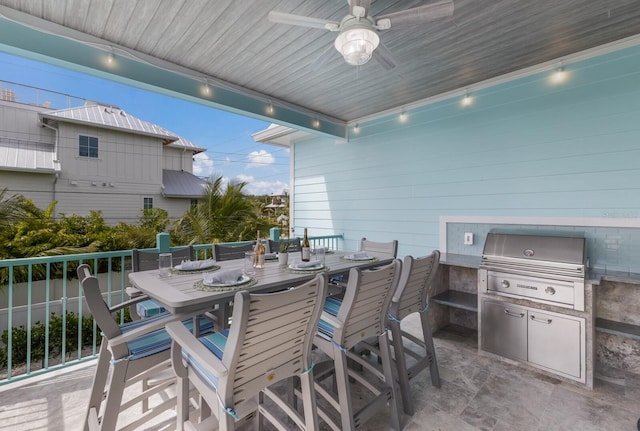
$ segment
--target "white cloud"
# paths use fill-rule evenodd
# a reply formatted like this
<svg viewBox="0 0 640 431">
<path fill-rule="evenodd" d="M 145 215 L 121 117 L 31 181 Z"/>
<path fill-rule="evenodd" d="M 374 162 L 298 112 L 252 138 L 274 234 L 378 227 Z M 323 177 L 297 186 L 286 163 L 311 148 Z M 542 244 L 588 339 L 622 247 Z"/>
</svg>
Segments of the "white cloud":
<svg viewBox="0 0 640 431">
<path fill-rule="evenodd" d="M 279 195 L 283 194 L 283 189 L 289 189 L 288 184 L 280 181 L 256 181 L 246 186 L 246 188 L 248 193 L 255 195 L 269 195 L 274 194 Z"/>
<path fill-rule="evenodd" d="M 238 174 L 237 176 L 236 174 L 235 180 L 238 182 L 242 182 L 251 183 L 255 181 L 255 177 L 243 174 Z"/>
<path fill-rule="evenodd" d="M 247 158 L 249 161 L 247 168 L 265 167 L 274 163 L 275 162 L 275 158 L 272 154 L 265 150 L 261 150 L 257 151 L 250 152 Z"/>
<path fill-rule="evenodd" d="M 214 171 L 213 167 L 214 165 L 214 161 L 208 157 L 206 153 L 202 152 L 195 155 L 193 165 L 193 174 L 200 177 L 208 177 L 212 175 Z"/>
<path fill-rule="evenodd" d="M 273 181 L 256 181 L 255 177 L 242 174 L 235 176 L 235 181 L 248 183 L 243 190 L 248 194 L 259 195 L 283 194 L 283 190 L 288 190 L 289 188 L 288 184 L 279 180 Z"/>
</svg>

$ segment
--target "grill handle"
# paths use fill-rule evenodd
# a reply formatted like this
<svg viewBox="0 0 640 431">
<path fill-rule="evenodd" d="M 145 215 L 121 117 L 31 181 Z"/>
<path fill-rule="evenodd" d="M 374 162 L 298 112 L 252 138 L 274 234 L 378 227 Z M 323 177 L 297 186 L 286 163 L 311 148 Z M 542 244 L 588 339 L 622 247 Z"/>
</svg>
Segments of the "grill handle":
<svg viewBox="0 0 640 431">
<path fill-rule="evenodd" d="M 535 315 L 531 315 L 530 318 L 533 322 L 534 321 L 541 323 L 550 324 L 552 323 L 552 319 L 540 319 L 535 317 Z"/>
<path fill-rule="evenodd" d="M 508 309 L 505 309 L 505 314 L 510 316 L 519 318 L 523 318 L 525 314 L 524 312 L 516 313 L 512 312 Z"/>
</svg>

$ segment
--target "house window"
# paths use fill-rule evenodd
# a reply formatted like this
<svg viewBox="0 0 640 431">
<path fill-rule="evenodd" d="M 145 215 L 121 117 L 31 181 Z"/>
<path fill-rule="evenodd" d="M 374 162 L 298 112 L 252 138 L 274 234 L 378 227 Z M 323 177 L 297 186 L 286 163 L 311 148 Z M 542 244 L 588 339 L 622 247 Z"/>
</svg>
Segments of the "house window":
<svg viewBox="0 0 640 431">
<path fill-rule="evenodd" d="M 198 200 L 196 199 L 192 199 L 190 202 L 190 208 L 192 209 L 196 208 L 198 204 Z"/>
<path fill-rule="evenodd" d="M 79 157 L 85 157 L 98 158 L 98 137 L 91 137 L 83 135 L 79 135 Z"/>
<path fill-rule="evenodd" d="M 145 197 L 143 203 L 143 209 L 152 209 L 153 207 L 153 198 L 147 197 Z"/>
</svg>

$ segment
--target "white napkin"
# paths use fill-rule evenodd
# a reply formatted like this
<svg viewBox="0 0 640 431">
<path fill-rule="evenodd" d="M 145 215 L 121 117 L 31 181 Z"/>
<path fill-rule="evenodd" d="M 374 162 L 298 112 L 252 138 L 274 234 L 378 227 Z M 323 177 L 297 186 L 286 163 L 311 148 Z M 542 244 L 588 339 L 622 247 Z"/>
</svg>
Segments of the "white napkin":
<svg viewBox="0 0 640 431">
<path fill-rule="evenodd" d="M 244 272 L 240 269 L 236 270 L 226 270 L 218 271 L 210 273 L 205 273 L 203 276 L 203 281 L 208 284 L 231 284 L 240 281 Z"/>
<path fill-rule="evenodd" d="M 369 257 L 367 253 L 368 252 L 356 252 L 349 256 L 350 258 L 355 259 L 365 259 Z"/>
<path fill-rule="evenodd" d="M 294 263 L 293 267 L 296 268 L 306 268 L 311 267 L 318 266 L 321 264 L 319 260 L 311 260 L 307 262 L 302 261 Z"/>
<path fill-rule="evenodd" d="M 196 270 L 212 266 L 216 262 L 212 259 L 205 260 L 197 261 L 185 260 L 180 264 L 180 270 Z"/>
<path fill-rule="evenodd" d="M 274 253 L 265 253 L 265 259 L 276 259 L 277 257 L 277 253 L 273 252 Z"/>
</svg>

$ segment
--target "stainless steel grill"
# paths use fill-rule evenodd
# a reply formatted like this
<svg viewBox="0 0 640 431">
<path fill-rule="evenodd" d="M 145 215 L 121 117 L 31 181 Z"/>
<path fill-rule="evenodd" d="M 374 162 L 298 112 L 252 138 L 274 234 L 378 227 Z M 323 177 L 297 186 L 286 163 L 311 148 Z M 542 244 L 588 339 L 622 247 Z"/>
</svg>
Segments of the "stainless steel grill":
<svg viewBox="0 0 640 431">
<path fill-rule="evenodd" d="M 485 243 L 479 273 L 479 287 L 480 291 L 529 300 L 584 311 L 584 287 L 586 260 L 584 238 L 574 237 L 492 233 L 488 233 Z"/>
</svg>

